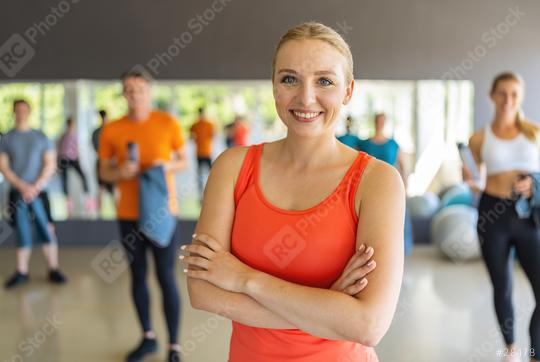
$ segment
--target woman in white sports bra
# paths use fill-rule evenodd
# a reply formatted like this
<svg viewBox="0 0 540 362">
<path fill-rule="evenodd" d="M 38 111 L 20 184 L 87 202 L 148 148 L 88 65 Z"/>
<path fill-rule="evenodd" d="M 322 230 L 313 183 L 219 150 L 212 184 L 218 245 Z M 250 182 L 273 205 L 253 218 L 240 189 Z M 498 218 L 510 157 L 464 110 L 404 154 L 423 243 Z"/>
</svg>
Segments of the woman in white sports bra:
<svg viewBox="0 0 540 362">
<path fill-rule="evenodd" d="M 487 176 L 485 190 L 479 190 L 472 180 L 470 170 L 464 169 L 464 179 L 482 194 L 478 208 L 479 214 L 477 227 L 483 258 L 489 273 L 493 288 L 495 310 L 503 337 L 506 344 L 506 349 L 502 360 L 506 362 L 520 361 L 524 351 L 517 351 L 514 336 L 514 312 L 512 302 L 512 261 L 510 257 L 511 246 L 515 248 L 519 260 L 531 284 L 537 305 L 532 315 L 529 327 L 531 347 L 526 354 L 533 361 L 539 361 L 540 349 L 540 234 L 531 219 L 519 219 L 515 210 L 515 203 L 517 196 L 531 197 L 533 181 L 527 174 L 540 171 L 540 155 L 538 127 L 524 119 L 520 111 L 524 93 L 524 82 L 518 75 L 511 73 L 502 73 L 494 79 L 490 94 L 495 110 L 494 120 L 485 127 L 475 132 L 469 140 L 469 145 L 479 168 L 485 168 Z"/>
</svg>

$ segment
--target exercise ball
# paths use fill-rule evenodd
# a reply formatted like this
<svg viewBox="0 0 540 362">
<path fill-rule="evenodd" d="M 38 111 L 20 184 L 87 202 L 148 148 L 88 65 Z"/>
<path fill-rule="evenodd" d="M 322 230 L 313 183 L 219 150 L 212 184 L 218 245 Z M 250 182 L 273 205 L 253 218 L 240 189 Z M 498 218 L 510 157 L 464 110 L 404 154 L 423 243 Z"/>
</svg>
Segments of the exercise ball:
<svg viewBox="0 0 540 362">
<path fill-rule="evenodd" d="M 407 203 L 407 207 L 410 214 L 412 218 L 420 217 L 427 218 L 431 217 L 436 213 L 440 206 L 440 201 L 439 197 L 435 194 L 430 192 L 425 193 L 425 194 L 408 198 Z"/>
<path fill-rule="evenodd" d="M 446 191 L 444 193 L 441 199 L 441 209 L 452 205 L 467 205 L 472 206 L 474 202 L 474 195 L 472 191 L 468 185 L 464 183 L 460 183 L 451 187 Z"/>
<path fill-rule="evenodd" d="M 480 246 L 476 228 L 478 217 L 478 213 L 476 209 L 470 206 L 464 205 L 451 205 L 441 210 L 434 216 L 431 226 L 431 239 L 442 254 L 454 261 L 467 261 L 480 257 Z"/>
</svg>

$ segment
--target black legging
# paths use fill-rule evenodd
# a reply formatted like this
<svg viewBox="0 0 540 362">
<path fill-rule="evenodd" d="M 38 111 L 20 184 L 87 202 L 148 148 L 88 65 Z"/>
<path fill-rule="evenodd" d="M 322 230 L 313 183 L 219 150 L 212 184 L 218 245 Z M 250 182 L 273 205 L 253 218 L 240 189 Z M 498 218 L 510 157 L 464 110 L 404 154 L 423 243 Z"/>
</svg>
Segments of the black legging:
<svg viewBox="0 0 540 362">
<path fill-rule="evenodd" d="M 149 295 L 146 279 L 147 269 L 147 262 L 146 251 L 148 247 L 152 250 L 158 279 L 162 292 L 163 307 L 169 334 L 171 344 L 177 343 L 179 318 L 180 312 L 180 301 L 175 278 L 175 273 L 177 242 L 173 239 L 167 247 L 163 248 L 157 247 L 140 232 L 136 221 L 119 220 L 119 224 L 122 239 L 122 243 L 126 251 L 130 265 L 132 280 L 132 296 L 143 332 L 147 332 L 152 330 L 150 319 L 149 304 L 150 304 Z"/>
<path fill-rule="evenodd" d="M 197 160 L 198 186 L 201 197 L 202 197 L 204 189 L 204 179 L 203 170 L 206 165 L 208 171 L 209 173 L 212 165 L 211 158 L 209 157 L 197 157 Z"/>
<path fill-rule="evenodd" d="M 506 344 L 514 344 L 514 313 L 511 296 L 512 292 L 512 270 L 513 262 L 509 256 L 512 245 L 514 246 L 521 265 L 531 284 L 536 302 L 536 306 L 532 315 L 529 328 L 532 351 L 539 351 L 540 344 L 540 232 L 535 228 L 532 219 L 519 219 L 515 210 L 515 201 L 508 199 L 502 199 L 484 193 L 479 201 L 479 217 L 477 226 L 483 257 L 489 273 L 493 287 L 495 309 L 500 327 Z"/>
<path fill-rule="evenodd" d="M 68 196 L 67 176 L 67 172 L 70 167 L 74 168 L 81 178 L 83 186 L 84 192 L 88 194 L 88 186 L 86 178 L 81 168 L 80 164 L 78 160 L 73 160 L 66 158 L 60 158 L 58 161 L 58 168 L 60 172 L 60 175 L 62 183 L 63 191 L 66 196 Z"/>
</svg>

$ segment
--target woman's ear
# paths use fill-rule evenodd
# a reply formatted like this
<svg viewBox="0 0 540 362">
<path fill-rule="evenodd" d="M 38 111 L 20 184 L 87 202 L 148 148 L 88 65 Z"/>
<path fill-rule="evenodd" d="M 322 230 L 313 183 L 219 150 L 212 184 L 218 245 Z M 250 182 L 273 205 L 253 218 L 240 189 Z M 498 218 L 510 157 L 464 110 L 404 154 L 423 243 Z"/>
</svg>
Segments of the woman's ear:
<svg viewBox="0 0 540 362">
<path fill-rule="evenodd" d="M 343 105 L 347 105 L 350 101 L 352 97 L 353 92 L 355 83 L 354 79 L 352 79 L 346 89 L 346 91 L 345 96 L 343 101 Z"/>
</svg>

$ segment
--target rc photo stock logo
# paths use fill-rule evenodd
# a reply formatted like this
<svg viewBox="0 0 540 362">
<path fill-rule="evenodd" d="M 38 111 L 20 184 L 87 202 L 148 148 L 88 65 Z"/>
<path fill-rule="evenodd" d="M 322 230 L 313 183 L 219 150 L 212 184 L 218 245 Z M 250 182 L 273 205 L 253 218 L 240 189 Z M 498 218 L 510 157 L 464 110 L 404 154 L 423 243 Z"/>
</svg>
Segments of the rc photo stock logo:
<svg viewBox="0 0 540 362">
<path fill-rule="evenodd" d="M 107 283 L 112 284 L 129 266 L 131 260 L 124 250 L 124 248 L 120 242 L 116 240 L 113 240 L 95 256 L 91 262 L 91 266 L 98 275 Z"/>
<path fill-rule="evenodd" d="M 20 34 L 16 33 L 11 36 L 0 48 L 0 69 L 7 77 L 12 78 L 33 58 L 36 53 L 34 49 L 24 37 Z"/>
<path fill-rule="evenodd" d="M 286 268 L 294 259 L 297 256 L 302 252 L 306 245 L 305 239 L 291 226 L 285 226 L 277 232 L 265 245 L 263 251 L 266 256 L 277 266 L 282 269 Z"/>
</svg>

